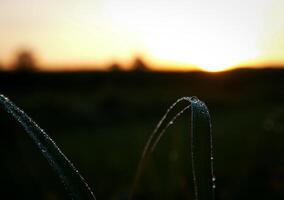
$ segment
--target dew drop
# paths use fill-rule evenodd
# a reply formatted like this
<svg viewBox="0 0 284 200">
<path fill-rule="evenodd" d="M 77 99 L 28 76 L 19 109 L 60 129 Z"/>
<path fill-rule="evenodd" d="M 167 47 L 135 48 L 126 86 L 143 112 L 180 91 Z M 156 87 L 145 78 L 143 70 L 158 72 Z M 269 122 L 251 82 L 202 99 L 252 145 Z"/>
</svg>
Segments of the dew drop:
<svg viewBox="0 0 284 200">
<path fill-rule="evenodd" d="M 199 99 L 197 97 L 193 96 L 191 98 L 190 96 L 190 101 L 195 103 L 199 101 Z"/>
</svg>

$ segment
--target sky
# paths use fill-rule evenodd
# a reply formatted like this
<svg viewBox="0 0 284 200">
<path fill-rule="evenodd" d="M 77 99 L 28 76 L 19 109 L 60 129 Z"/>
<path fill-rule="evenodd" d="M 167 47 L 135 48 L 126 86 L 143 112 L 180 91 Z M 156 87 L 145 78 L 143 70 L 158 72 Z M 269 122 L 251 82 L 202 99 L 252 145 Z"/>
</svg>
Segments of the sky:
<svg viewBox="0 0 284 200">
<path fill-rule="evenodd" d="M 284 0 L 142 0 L 34 0 L 0 0 L 0 63 L 7 66 L 11 64 L 15 58 L 15 54 L 22 49 L 27 49 L 33 51 L 42 70 L 67 70 L 88 68 L 93 69 L 102 69 L 114 62 L 119 63 L 127 68 L 132 64 L 135 57 L 141 57 L 155 70 L 188 70 L 197 68 L 209 71 L 216 71 L 228 69 L 234 66 L 240 67 L 249 65 L 258 66 L 284 64 Z"/>
</svg>

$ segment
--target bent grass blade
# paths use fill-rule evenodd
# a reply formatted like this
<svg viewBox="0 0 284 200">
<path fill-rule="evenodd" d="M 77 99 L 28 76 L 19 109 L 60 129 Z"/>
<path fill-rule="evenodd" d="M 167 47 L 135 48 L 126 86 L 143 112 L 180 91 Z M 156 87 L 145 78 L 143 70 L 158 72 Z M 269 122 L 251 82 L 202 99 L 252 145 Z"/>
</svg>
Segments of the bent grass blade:
<svg viewBox="0 0 284 200">
<path fill-rule="evenodd" d="M 95 200 L 95 196 L 84 179 L 78 171 L 58 147 L 52 139 L 23 111 L 14 104 L 6 97 L 0 94 L 0 106 L 4 108 L 13 118 L 19 122 L 30 137 L 38 148 L 42 154 L 47 160 L 49 164 L 59 177 L 64 185 L 68 193 L 72 199 L 77 200 Z"/>
<path fill-rule="evenodd" d="M 201 101 L 192 97 L 191 99 L 191 152 L 193 175 L 194 182 L 195 188 L 195 196 L 196 200 L 209 200 L 214 199 L 215 179 L 213 169 L 213 151 L 212 136 L 211 121 L 209 112 L 207 106 Z"/>
<path fill-rule="evenodd" d="M 132 187 L 130 194 L 129 199 L 132 199 L 144 167 L 151 154 L 169 126 L 179 117 L 187 110 L 191 107 L 191 157 L 193 173 L 194 184 L 195 198 L 197 200 L 213 200 L 214 198 L 215 180 L 213 170 L 213 150 L 212 141 L 211 122 L 209 113 L 208 109 L 204 103 L 195 97 L 184 97 L 177 100 L 166 112 L 150 136 L 144 148 L 137 170 Z M 165 125 L 163 129 L 161 128 L 164 123 L 170 112 L 172 112 L 177 108 L 177 104 L 183 101 L 189 102 L 189 105 L 179 110 L 177 114 Z"/>
</svg>

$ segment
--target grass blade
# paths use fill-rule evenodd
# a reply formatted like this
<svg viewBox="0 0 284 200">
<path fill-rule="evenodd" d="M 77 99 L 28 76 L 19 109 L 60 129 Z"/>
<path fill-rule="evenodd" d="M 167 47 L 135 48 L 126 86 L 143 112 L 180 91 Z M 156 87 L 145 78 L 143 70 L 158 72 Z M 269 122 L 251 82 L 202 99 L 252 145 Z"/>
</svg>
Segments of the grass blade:
<svg viewBox="0 0 284 200">
<path fill-rule="evenodd" d="M 150 136 L 145 146 L 139 163 L 130 194 L 129 199 L 132 199 L 138 183 L 140 179 L 143 169 L 149 157 L 154 150 L 156 146 L 167 129 L 170 125 L 187 110 L 191 107 L 191 157 L 192 163 L 194 184 L 195 198 L 197 200 L 214 200 L 214 190 L 215 186 L 214 184 L 215 178 L 213 174 L 213 164 L 212 141 L 211 124 L 209 112 L 205 104 L 196 97 L 184 97 L 179 99 L 169 108 L 156 127 L 153 132 Z M 190 104 L 180 110 L 177 110 L 177 114 L 161 129 L 162 126 L 165 122 L 169 114 L 177 109 L 177 105 L 184 100 Z"/>
<path fill-rule="evenodd" d="M 213 152 L 212 137 L 211 122 L 209 112 L 207 106 L 201 101 L 196 98 L 191 98 L 191 144 L 192 162 L 193 176 L 195 188 L 195 196 L 196 200 L 209 200 L 214 199 L 215 178 L 213 172 Z"/>
<path fill-rule="evenodd" d="M 42 154 L 47 160 L 49 164 L 59 177 L 64 185 L 68 193 L 72 199 L 77 200 L 95 200 L 95 196 L 84 179 L 77 170 L 74 166 L 62 152 L 55 143 L 31 118 L 15 105 L 6 97 L 0 94 L 0 106 L 4 108 L 11 116 L 19 122 L 30 137 L 38 148 Z"/>
</svg>

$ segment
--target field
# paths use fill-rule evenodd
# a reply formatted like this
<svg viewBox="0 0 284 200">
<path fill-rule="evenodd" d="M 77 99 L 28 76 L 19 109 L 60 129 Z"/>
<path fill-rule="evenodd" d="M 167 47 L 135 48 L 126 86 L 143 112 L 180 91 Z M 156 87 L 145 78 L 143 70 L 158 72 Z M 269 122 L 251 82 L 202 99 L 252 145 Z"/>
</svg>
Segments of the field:
<svg viewBox="0 0 284 200">
<path fill-rule="evenodd" d="M 6 95 L 34 119 L 52 137 L 83 175 L 95 193 L 97 199 L 127 199 L 135 173 L 136 168 L 145 143 L 159 120 L 169 106 L 181 96 L 196 96 L 207 104 L 212 118 L 215 162 L 214 166 L 217 179 L 216 186 L 216 199 L 224 200 L 239 199 L 284 199 L 284 115 L 284 70 L 276 69 L 251 70 L 243 69 L 227 72 L 210 74 L 200 72 L 180 73 L 128 72 L 58 73 L 0 73 L 0 92 Z M 2 136 L 0 143 L 0 167 L 2 180 L 0 184 L 1 196 L 6 196 L 10 199 L 68 199 L 59 180 L 24 132 L 2 109 L 0 115 L 0 132 Z M 190 125 L 188 112 L 170 128 L 158 146 L 146 168 L 134 199 L 193 199 L 193 190 L 190 157 L 189 139 Z"/>
</svg>

